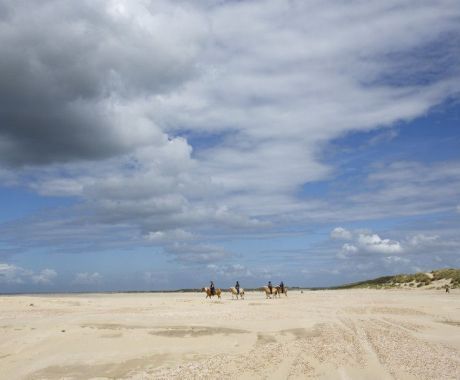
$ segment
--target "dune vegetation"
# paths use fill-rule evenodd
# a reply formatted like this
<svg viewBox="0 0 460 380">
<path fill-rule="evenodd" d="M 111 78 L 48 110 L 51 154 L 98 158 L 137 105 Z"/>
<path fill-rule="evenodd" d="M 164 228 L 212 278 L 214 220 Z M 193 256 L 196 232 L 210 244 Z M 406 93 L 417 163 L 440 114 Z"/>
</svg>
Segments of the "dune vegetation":
<svg viewBox="0 0 460 380">
<path fill-rule="evenodd" d="M 422 272 L 411 274 L 401 274 L 390 276 L 385 276 L 370 280 L 367 280 L 335 287 L 339 289 L 358 288 L 385 288 L 412 287 L 420 288 L 422 287 L 443 289 L 446 285 L 450 288 L 460 288 L 460 269 L 447 268 L 445 269 L 434 270 L 430 272 Z"/>
</svg>

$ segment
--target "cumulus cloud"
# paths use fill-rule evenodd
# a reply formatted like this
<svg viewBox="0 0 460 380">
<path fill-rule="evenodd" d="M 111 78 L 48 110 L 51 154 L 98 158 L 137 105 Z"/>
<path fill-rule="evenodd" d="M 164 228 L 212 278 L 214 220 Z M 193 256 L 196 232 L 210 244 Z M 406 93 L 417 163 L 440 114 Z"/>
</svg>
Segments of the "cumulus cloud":
<svg viewBox="0 0 460 380">
<path fill-rule="evenodd" d="M 344 243 L 339 252 L 337 253 L 336 257 L 340 259 L 347 259 L 357 253 L 360 250 L 355 245 L 347 243 Z"/>
<path fill-rule="evenodd" d="M 0 97 L 2 105 L 0 138 L 0 160 L 8 164 L 42 164 L 80 159 L 98 159 L 129 151 L 140 145 L 157 145 L 165 141 L 162 132 L 148 117 L 142 100 L 147 96 L 166 94 L 196 74 L 196 58 L 205 39 L 203 16 L 188 7 L 175 6 L 168 2 L 149 5 L 145 2 L 120 2 L 107 0 L 95 3 L 63 1 L 45 1 L 32 8 L 23 2 L 4 1 L 5 16 L 0 25 L 0 42 L 10 53 L 0 58 Z"/>
<path fill-rule="evenodd" d="M 39 272 L 35 272 L 31 270 L 25 269 L 19 266 L 14 265 L 5 263 L 0 263 L 0 283 L 9 284 L 32 284 L 47 285 L 51 285 L 53 281 L 57 276 L 57 272 L 55 270 L 46 268 Z"/>
<path fill-rule="evenodd" d="M 358 251 L 358 248 L 352 244 L 349 244 L 347 243 L 342 246 L 342 251 L 346 252 L 347 253 L 354 253 Z"/>
<path fill-rule="evenodd" d="M 337 239 L 350 240 L 352 237 L 352 233 L 348 230 L 344 228 L 340 227 L 335 227 L 331 232 L 331 236 L 333 239 Z"/>
<path fill-rule="evenodd" d="M 55 270 L 49 269 L 45 269 L 40 272 L 40 273 L 31 276 L 32 282 L 39 284 L 51 284 L 53 280 L 57 277 L 57 273 Z"/>
<path fill-rule="evenodd" d="M 403 249 L 401 245 L 398 241 L 394 241 L 389 239 L 382 239 L 379 235 L 375 234 L 359 234 L 357 241 L 357 243 L 363 250 L 374 253 L 382 253 L 387 254 L 398 253 L 402 253 Z"/>
<path fill-rule="evenodd" d="M 28 272 L 21 268 L 16 266 L 4 263 L 0 263 L 0 281 L 1 283 L 12 284 L 20 284 L 24 282 L 22 277 L 28 274 Z"/>
<path fill-rule="evenodd" d="M 181 229 L 174 229 L 176 230 L 165 231 L 161 231 L 149 232 L 145 237 L 147 240 L 155 242 L 174 241 L 191 240 L 194 236 L 191 232 L 185 231 Z"/>
<path fill-rule="evenodd" d="M 97 272 L 89 273 L 91 272 L 81 272 L 76 274 L 73 283 L 79 285 L 93 285 L 100 284 L 102 280 L 102 275 Z"/>
<path fill-rule="evenodd" d="M 339 258 L 345 258 L 360 252 L 365 253 L 399 254 L 404 251 L 402 244 L 398 241 L 387 239 L 383 239 L 377 234 L 369 232 L 359 231 L 349 231 L 339 227 L 331 231 L 331 239 L 342 239 L 351 240 L 351 243 L 347 243 L 343 244 L 338 255 Z"/>
<path fill-rule="evenodd" d="M 447 167 L 440 171 L 415 165 L 393 164 L 369 175 L 367 193 L 325 202 L 299 198 L 301 186 L 334 176 L 334 168 L 319 158 L 326 143 L 354 131 L 369 131 L 419 116 L 459 91 L 458 62 L 459 8 L 454 2 L 434 3 L 379 1 L 352 4 L 293 2 L 193 2 L 143 1 L 57 2 L 49 0 L 32 7 L 17 1 L 3 2 L 0 42 L 7 54 L 0 55 L 0 175 L 11 184 L 27 186 L 41 195 L 75 197 L 81 202 L 75 207 L 72 220 L 48 222 L 34 220 L 30 236 L 37 245 L 48 239 L 61 242 L 71 234 L 99 239 L 93 231 L 106 231 L 105 247 L 110 246 L 118 235 L 121 244 L 160 244 L 177 259 L 194 262 L 222 259 L 231 255 L 222 248 L 204 241 L 215 233 L 249 232 L 306 221 L 362 218 L 363 210 L 380 217 L 390 203 L 420 196 L 420 182 L 412 173 L 417 172 L 427 190 L 442 176 L 458 183 L 458 172 Z M 368 252 L 401 253 L 401 243 L 368 235 L 349 244 Z M 421 204 L 400 207 L 401 212 L 439 208 L 441 201 L 423 198 Z M 345 229 L 331 233 L 337 238 L 352 240 Z M 456 194 L 453 186 L 441 191 L 444 198 Z M 14 228 L 6 227 L 3 235 L 10 237 Z"/>
<path fill-rule="evenodd" d="M 430 245 L 437 242 L 438 241 L 440 237 L 437 235 L 428 235 L 420 233 L 419 233 L 410 237 L 408 241 L 409 244 L 415 247 Z"/>
</svg>

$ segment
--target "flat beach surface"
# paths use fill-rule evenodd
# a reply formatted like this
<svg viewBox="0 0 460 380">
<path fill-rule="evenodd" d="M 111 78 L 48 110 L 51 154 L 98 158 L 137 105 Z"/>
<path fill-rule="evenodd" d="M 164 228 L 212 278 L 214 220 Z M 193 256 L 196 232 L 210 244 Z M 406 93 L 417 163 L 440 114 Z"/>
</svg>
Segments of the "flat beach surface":
<svg viewBox="0 0 460 380">
<path fill-rule="evenodd" d="M 251 379 L 323 378 L 328 379 L 460 379 L 460 291 L 454 290 L 449 295 L 439 290 L 360 290 L 293 291 L 279 299 L 266 299 L 262 292 L 247 293 L 245 300 L 232 300 L 230 293 L 224 293 L 221 300 L 206 300 L 204 294 L 192 293 L 55 295 L 37 296 L 0 296 L 0 379 L 168 379 L 172 378 Z"/>
</svg>

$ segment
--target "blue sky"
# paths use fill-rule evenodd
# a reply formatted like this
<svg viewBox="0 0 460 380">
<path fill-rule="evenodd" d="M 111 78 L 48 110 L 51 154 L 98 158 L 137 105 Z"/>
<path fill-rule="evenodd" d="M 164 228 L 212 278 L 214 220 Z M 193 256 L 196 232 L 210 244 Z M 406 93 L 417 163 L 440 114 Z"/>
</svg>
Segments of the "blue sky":
<svg viewBox="0 0 460 380">
<path fill-rule="evenodd" d="M 298 286 L 328 286 L 389 274 L 460 266 L 460 92 L 460 9 L 455 1 L 411 2 L 312 2 L 132 1 L 73 2 L 49 0 L 33 8 L 16 1 L 0 2 L 0 42 L 6 52 L 0 59 L 0 292 L 141 290 L 201 287 L 213 280 L 224 288 L 239 280 L 242 286 L 259 286 L 270 280 Z"/>
</svg>

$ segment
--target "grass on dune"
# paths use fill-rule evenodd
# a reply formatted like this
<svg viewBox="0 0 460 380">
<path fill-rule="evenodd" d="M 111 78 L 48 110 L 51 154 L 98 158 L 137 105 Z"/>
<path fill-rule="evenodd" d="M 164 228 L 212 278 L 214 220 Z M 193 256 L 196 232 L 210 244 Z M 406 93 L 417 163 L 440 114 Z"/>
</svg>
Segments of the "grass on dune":
<svg viewBox="0 0 460 380">
<path fill-rule="evenodd" d="M 423 272 L 412 274 L 401 274 L 390 276 L 385 276 L 374 279 L 348 284 L 342 286 L 336 287 L 337 289 L 358 288 L 392 288 L 404 286 L 416 287 L 420 287 L 432 284 L 433 281 L 444 280 L 450 280 L 450 287 L 455 288 L 460 287 L 460 269 L 447 268 L 432 271 L 428 274 Z"/>
</svg>

